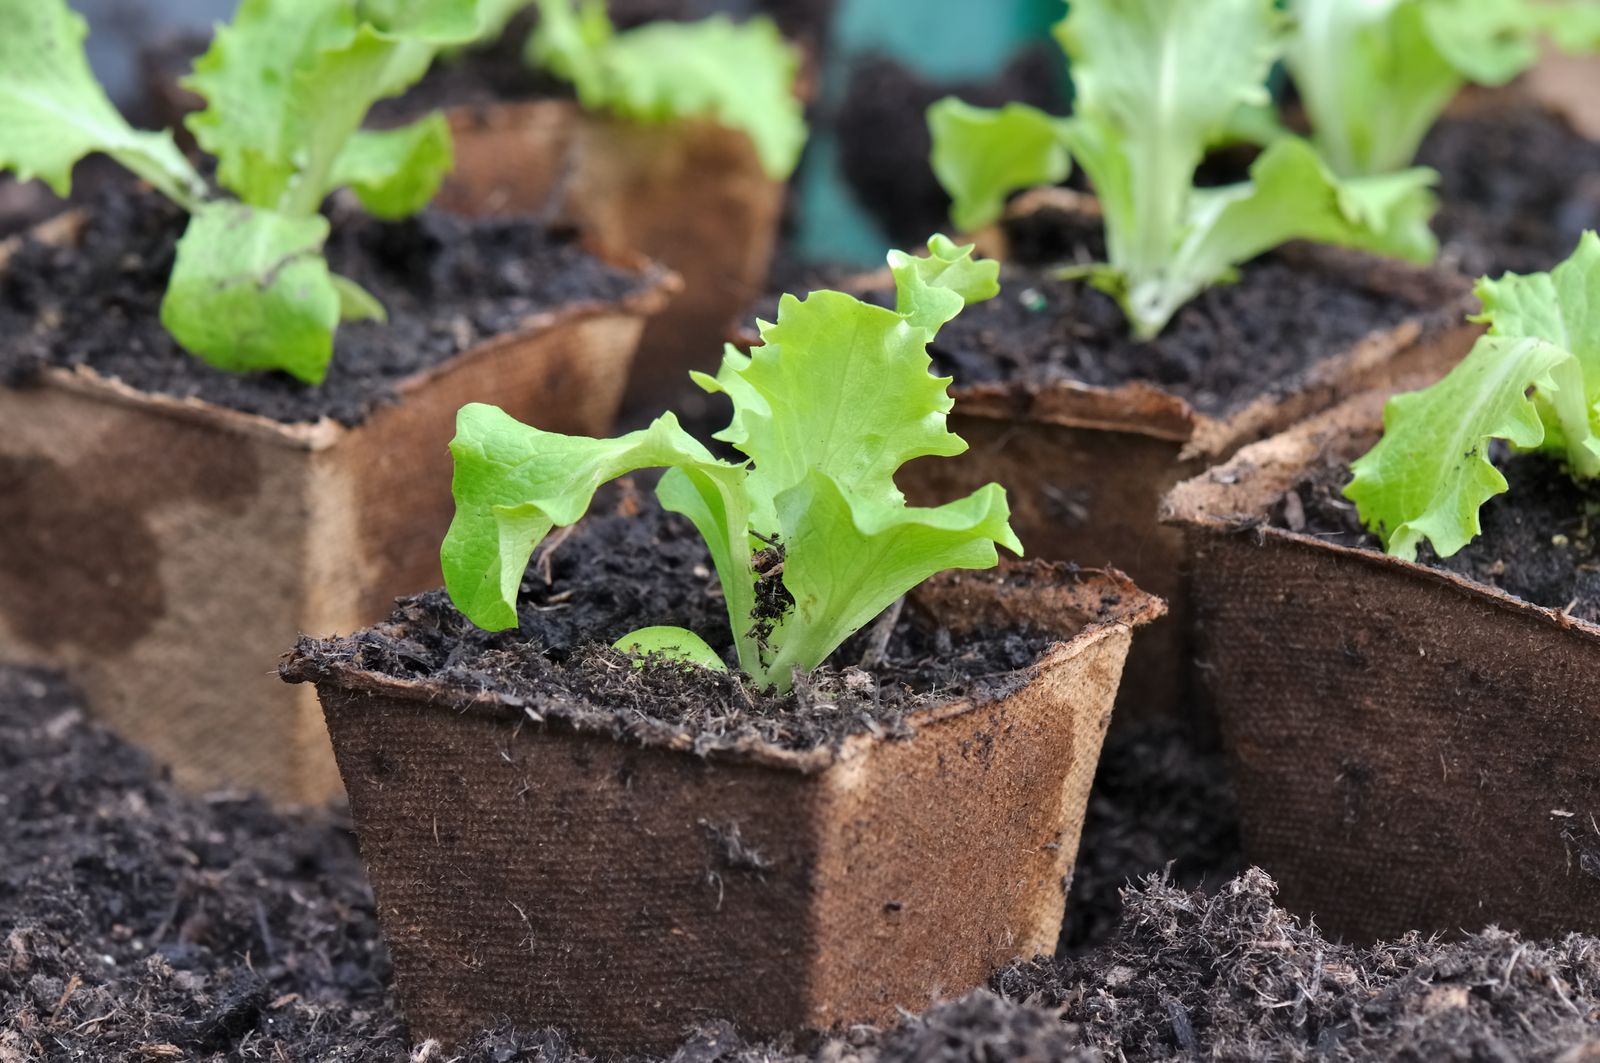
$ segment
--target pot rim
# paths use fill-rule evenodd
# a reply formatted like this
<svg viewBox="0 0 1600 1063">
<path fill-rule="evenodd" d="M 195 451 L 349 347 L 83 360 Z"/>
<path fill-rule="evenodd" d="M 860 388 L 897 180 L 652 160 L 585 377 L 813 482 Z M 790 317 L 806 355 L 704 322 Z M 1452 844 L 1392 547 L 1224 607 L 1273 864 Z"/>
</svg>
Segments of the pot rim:
<svg viewBox="0 0 1600 1063">
<path fill-rule="evenodd" d="M 558 715 L 534 712 L 520 696 L 497 691 L 474 691 L 436 679 L 409 679 L 382 674 L 320 652 L 317 640 L 304 639 L 280 663 L 279 672 L 283 680 L 417 702 L 457 714 L 488 714 L 520 725 L 528 722 L 726 763 L 742 763 L 812 775 L 864 756 L 880 744 L 901 739 L 870 732 L 852 733 L 837 744 L 802 750 L 787 749 L 759 737 L 747 736 L 697 750 L 692 736 L 669 723 L 651 720 L 630 720 L 626 734 L 619 733 L 616 716 L 581 705 L 568 707 Z M 996 598 L 1004 587 L 1015 593 L 1039 595 L 1064 591 L 1083 602 L 1102 600 L 1094 615 L 1085 614 L 1073 635 L 1052 641 L 1033 663 L 1010 674 L 1024 677 L 1024 686 L 1073 660 L 1090 647 L 1119 632 L 1130 632 L 1165 615 L 1165 601 L 1138 589 L 1131 579 L 1116 569 L 1086 569 L 1059 562 L 1029 561 L 1005 564 L 998 570 L 943 572 L 922 586 L 929 589 L 954 588 L 969 581 L 987 584 Z M 904 721 L 916 732 L 1005 700 L 1009 692 L 982 699 L 964 696 L 920 707 L 907 714 Z M 1008 584 L 1008 577 L 1025 572 L 1025 582 Z"/>
<path fill-rule="evenodd" d="M 53 387 L 120 405 L 142 407 L 157 414 L 218 427 L 240 434 L 276 443 L 292 450 L 320 451 L 330 448 L 368 422 L 349 427 L 325 415 L 312 422 L 284 422 L 259 414 L 241 411 L 196 397 L 180 397 L 141 390 L 83 364 L 71 367 L 45 366 L 26 387 Z M 438 377 L 562 326 L 610 314 L 647 317 L 661 310 L 684 286 L 679 274 L 637 253 L 604 254 L 584 241 L 582 247 L 600 261 L 635 275 L 640 286 L 614 301 L 584 299 L 537 311 L 520 319 L 515 329 L 484 338 L 459 353 L 402 378 L 394 387 L 400 402 L 422 390 Z M 62 245 L 76 239 L 90 215 L 84 208 L 73 208 L 40 223 L 26 232 L 0 242 L 0 270 L 26 238 Z"/>
</svg>

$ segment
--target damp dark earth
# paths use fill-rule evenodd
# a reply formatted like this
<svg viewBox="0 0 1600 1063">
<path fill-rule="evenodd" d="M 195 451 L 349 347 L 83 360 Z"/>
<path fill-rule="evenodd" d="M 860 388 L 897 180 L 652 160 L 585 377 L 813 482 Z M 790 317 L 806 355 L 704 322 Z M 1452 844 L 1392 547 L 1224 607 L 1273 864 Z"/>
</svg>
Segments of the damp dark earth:
<svg viewBox="0 0 1600 1063">
<path fill-rule="evenodd" d="M 390 987 L 390 969 L 347 818 L 339 808 L 277 812 L 247 794 L 182 797 L 144 756 L 97 725 L 73 690 L 49 673 L 0 670 L 0 914 L 0 1060 L 186 1060 L 503 1063 L 584 1059 L 558 1031 L 520 1028 L 509 1021 L 456 1047 L 411 1043 Z M 1538 943 L 1490 930 L 1444 943 L 1411 937 L 1370 947 L 1340 945 L 1275 906 L 1270 879 L 1241 867 L 1223 766 L 1182 728 L 1113 730 L 1091 801 L 1063 953 L 1002 970 L 989 984 L 885 1030 L 859 1030 L 819 1043 L 751 1043 L 725 1023 L 686 1024 L 677 1061 L 1243 1059 L 1583 1060 L 1600 1049 L 1600 940 L 1579 936 Z"/>
</svg>

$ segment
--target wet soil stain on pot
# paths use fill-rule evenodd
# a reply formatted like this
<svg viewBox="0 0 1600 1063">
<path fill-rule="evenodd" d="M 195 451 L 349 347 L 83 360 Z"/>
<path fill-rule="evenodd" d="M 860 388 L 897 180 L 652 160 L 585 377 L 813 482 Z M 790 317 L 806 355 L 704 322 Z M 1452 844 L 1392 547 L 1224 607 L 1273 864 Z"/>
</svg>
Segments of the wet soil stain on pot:
<svg viewBox="0 0 1600 1063">
<path fill-rule="evenodd" d="M 166 612 L 166 598 L 161 579 L 162 549 L 184 549 L 180 536 L 160 536 L 152 525 L 152 515 L 172 503 L 195 504 L 215 512 L 234 513 L 260 493 L 261 474 L 255 448 L 247 444 L 221 450 L 199 432 L 175 424 L 120 430 L 68 465 L 41 454 L 0 454 L 0 498 L 6 499 L 6 517 L 0 521 L 0 608 L 17 637 L 46 651 L 68 644 L 81 644 L 112 655 L 135 644 Z M 195 448 L 173 447 L 173 436 L 195 435 Z M 108 526 L 118 530 L 109 540 L 98 532 Z"/>
</svg>

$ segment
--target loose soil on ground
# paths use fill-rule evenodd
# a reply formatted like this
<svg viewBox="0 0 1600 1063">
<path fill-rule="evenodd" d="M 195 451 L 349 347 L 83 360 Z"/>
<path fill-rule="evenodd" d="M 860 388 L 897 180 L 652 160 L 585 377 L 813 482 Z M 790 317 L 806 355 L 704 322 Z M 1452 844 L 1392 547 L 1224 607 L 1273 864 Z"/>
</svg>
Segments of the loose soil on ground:
<svg viewBox="0 0 1600 1063">
<path fill-rule="evenodd" d="M 411 1043 L 389 986 L 389 967 L 347 821 L 341 811 L 274 812 L 248 794 L 181 797 L 143 756 L 93 723 L 69 688 L 45 673 L 0 669 L 0 673 L 0 1061 L 315 1061 L 319 1063 L 557 1063 L 583 1059 L 558 1032 L 501 1025 L 456 1048 Z M 1271 883 L 1256 871 L 1228 880 L 1238 855 L 1220 846 L 1202 892 L 1152 878 L 1123 893 L 1121 925 L 1061 958 L 1015 964 L 990 984 L 885 1031 L 861 1030 L 822 1044 L 750 1044 L 723 1022 L 686 1028 L 681 1063 L 807 1060 L 853 1062 L 1161 1059 L 1582 1061 L 1600 1051 L 1600 940 L 1578 936 L 1542 944 L 1491 931 L 1443 944 L 1410 938 L 1371 948 L 1345 948 L 1274 906 Z M 1146 733 L 1137 743 L 1114 734 L 1097 785 L 1071 904 L 1110 911 L 1114 886 L 1160 867 L 1132 853 L 1171 854 L 1224 825 L 1231 808 L 1213 782 L 1171 783 L 1127 801 L 1158 772 L 1193 781 L 1218 777 L 1178 735 Z M 1145 841 L 1126 845 L 1130 830 L 1150 832 Z M 1109 853 L 1129 855 L 1115 876 Z M 1191 848 L 1191 872 L 1207 862 Z M 1216 823 L 1193 830 L 1209 809 Z"/>
<path fill-rule="evenodd" d="M 1480 512 L 1483 534 L 1452 557 L 1441 560 L 1426 542 L 1418 552 L 1419 563 L 1464 575 L 1538 605 L 1564 611 L 1579 619 L 1600 622 L 1600 489 L 1575 483 L 1560 462 L 1541 455 L 1512 455 L 1497 444 L 1491 458 L 1509 481 L 1509 491 L 1490 500 Z M 1346 462 L 1326 462 L 1316 467 L 1272 512 L 1276 525 L 1314 535 L 1334 543 L 1382 552 L 1382 541 L 1363 527 L 1355 508 L 1341 493 L 1352 477 Z"/>
<path fill-rule="evenodd" d="M 571 233 L 555 231 L 526 220 L 466 220 L 430 210 L 398 224 L 376 221 L 339 196 L 332 201 L 328 260 L 333 270 L 357 281 L 384 303 L 389 321 L 341 324 L 327 380 L 313 388 L 282 373 L 227 373 L 184 352 L 160 324 L 159 308 L 187 216 L 164 198 L 123 181 L 105 187 L 86 208 L 87 220 L 77 244 L 64 246 L 25 238 L 0 274 L 0 385 L 20 385 L 45 366 L 86 366 L 144 391 L 205 401 L 289 423 L 329 418 L 354 426 L 396 396 L 395 385 L 410 375 L 441 363 L 484 340 L 516 329 L 531 316 L 577 302 L 611 302 L 638 288 L 642 276 L 611 267 L 583 251 Z"/>
</svg>

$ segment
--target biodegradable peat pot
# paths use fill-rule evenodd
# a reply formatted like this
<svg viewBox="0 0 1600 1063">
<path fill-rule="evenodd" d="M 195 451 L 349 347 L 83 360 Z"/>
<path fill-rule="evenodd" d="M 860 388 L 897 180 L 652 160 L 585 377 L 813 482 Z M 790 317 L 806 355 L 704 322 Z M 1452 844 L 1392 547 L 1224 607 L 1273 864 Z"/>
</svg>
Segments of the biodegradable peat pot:
<svg viewBox="0 0 1600 1063">
<path fill-rule="evenodd" d="M 0 386 L 0 661 L 65 670 L 84 691 L 96 714 L 167 762 L 185 787 L 250 787 L 285 800 L 319 801 L 338 791 L 338 779 L 314 697 L 282 686 L 272 674 L 278 656 L 299 632 L 349 630 L 385 615 L 394 597 L 438 582 L 437 546 L 451 518 L 449 441 L 457 408 L 469 401 L 494 401 L 551 430 L 603 434 L 608 431 L 644 317 L 664 302 L 673 278 L 654 269 L 630 273 L 632 293 L 605 303 L 576 300 L 522 319 L 520 325 L 398 382 L 393 400 L 351 427 L 326 417 L 307 423 L 285 423 L 211 402 L 142 391 L 85 366 L 40 368 L 16 386 Z M 81 215 L 51 229 L 48 239 L 74 241 L 87 224 Z"/>
<path fill-rule="evenodd" d="M 292 681 L 314 682 L 322 698 L 413 1038 L 457 1039 L 505 1015 L 522 1024 L 560 1026 L 591 1052 L 662 1051 L 680 1042 L 685 1023 L 722 1017 L 754 1035 L 884 1022 L 977 984 L 1009 960 L 1055 949 L 1089 789 L 1133 627 L 1160 614 L 1161 604 L 1118 574 L 1027 562 L 998 573 L 945 575 L 914 593 L 900 621 L 944 629 L 944 658 L 959 657 L 989 630 L 1026 625 L 1039 635 L 1021 667 L 988 678 L 977 694 L 926 697 L 893 722 L 858 724 L 821 745 L 783 743 L 762 733 L 692 731 L 608 704 L 548 695 L 527 681 L 501 688 L 483 670 L 512 658 L 521 674 L 540 669 L 545 640 L 525 627 L 612 593 L 591 584 L 617 569 L 608 558 L 581 568 L 524 609 L 524 633 L 489 655 L 462 661 L 448 627 L 422 625 L 404 604 L 392 623 L 333 643 L 304 642 L 283 669 Z M 400 675 L 430 653 L 445 661 L 446 675 Z M 704 559 L 679 595 L 704 593 Z M 708 702 L 741 698 L 731 684 Z"/>
<path fill-rule="evenodd" d="M 704 120 L 644 125 L 588 112 L 570 100 L 540 100 L 461 104 L 447 109 L 457 161 L 436 202 L 442 207 L 469 215 L 532 214 L 577 225 L 603 254 L 642 253 L 675 270 L 684 280 L 684 292 L 647 325 L 624 400 L 631 406 L 658 408 L 664 396 L 682 389 L 689 369 L 714 370 L 727 324 L 759 294 L 765 281 L 785 197 L 785 184 L 766 175 L 748 135 Z"/>
<path fill-rule="evenodd" d="M 1192 549 L 1193 595 L 1204 665 L 1235 771 L 1246 856 L 1278 880 L 1283 904 L 1336 934 L 1365 939 L 1497 925 L 1541 937 L 1600 927 L 1600 627 L 1522 600 L 1472 578 L 1274 526 L 1289 505 L 1303 527 L 1304 506 L 1286 498 L 1317 469 L 1343 465 L 1368 450 L 1381 434 L 1382 393 L 1355 399 L 1279 436 L 1244 449 L 1231 462 L 1182 484 L 1165 501 L 1164 518 L 1184 531 Z"/>
<path fill-rule="evenodd" d="M 1007 488 L 1013 526 L 1031 557 L 1116 567 L 1168 602 L 1170 618 L 1139 634 L 1119 704 L 1119 718 L 1172 714 L 1185 708 L 1189 635 L 1182 568 L 1183 538 L 1157 521 L 1161 497 L 1175 485 L 1244 446 L 1417 365 L 1446 367 L 1460 359 L 1480 330 L 1461 323 L 1472 302 L 1464 277 L 1346 251 L 1297 244 L 1269 256 L 1274 268 L 1310 292 L 1311 307 L 1362 305 L 1361 300 L 1386 301 L 1388 321 L 1343 330 L 1344 340 L 1324 347 L 1308 347 L 1291 371 L 1256 373 L 1236 399 L 1203 412 L 1196 399 L 1143 378 L 1095 385 L 1074 379 L 1068 366 L 1043 377 L 1030 362 L 1035 354 L 1081 342 L 1091 363 L 1100 362 L 1100 336 L 1115 339 L 1124 360 L 1158 354 L 1158 346 L 1135 347 L 1124 340 L 1120 312 L 1096 293 L 1073 296 L 1084 284 L 1051 280 L 1031 262 L 1058 262 L 1097 236 L 1100 226 L 1094 201 L 1065 189 L 1045 189 L 1020 197 L 1006 224 L 1010 240 L 994 229 L 983 243 L 1007 261 L 999 299 L 971 306 L 939 333 L 931 347 L 937 372 L 953 376 L 950 429 L 971 445 L 960 457 L 911 462 L 896 481 L 916 504 L 960 496 L 994 480 Z M 1216 288 L 1197 303 L 1196 317 L 1209 320 L 1226 311 L 1234 291 Z M 892 286 L 883 275 L 854 285 L 877 301 L 893 301 Z M 1229 321 L 1210 331 L 1214 343 L 1230 343 Z M 1181 333 L 1191 320 L 1185 311 L 1168 330 Z M 1097 316 L 1081 334 L 1076 311 Z M 1031 306 L 1037 292 L 1048 310 Z M 740 342 L 759 342 L 753 331 Z"/>
</svg>

